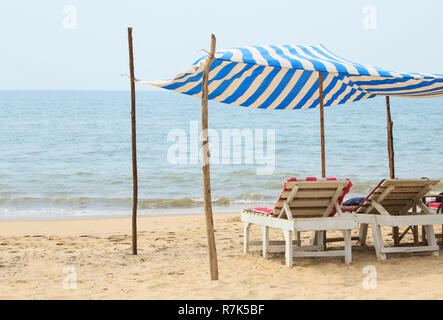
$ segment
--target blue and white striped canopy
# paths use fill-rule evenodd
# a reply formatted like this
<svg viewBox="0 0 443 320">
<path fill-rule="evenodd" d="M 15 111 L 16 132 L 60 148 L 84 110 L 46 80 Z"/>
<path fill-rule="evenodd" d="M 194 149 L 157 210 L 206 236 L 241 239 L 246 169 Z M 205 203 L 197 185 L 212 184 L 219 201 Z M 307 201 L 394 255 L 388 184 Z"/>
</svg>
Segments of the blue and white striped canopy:
<svg viewBox="0 0 443 320">
<path fill-rule="evenodd" d="M 324 106 L 330 106 L 382 96 L 421 97 L 434 97 L 443 95 L 443 75 L 396 72 L 364 65 L 340 58 L 321 45 L 313 46 L 291 45 L 262 46 L 241 47 L 217 51 L 211 65 L 208 84 L 209 92 L 209 99 L 230 104 L 248 107 L 268 109 L 290 109 L 315 108 L 319 106 L 319 71 L 323 73 Z M 153 85 L 196 97 L 201 97 L 203 68 L 207 55 L 196 61 L 190 68 L 169 81 L 147 82 Z"/>
</svg>

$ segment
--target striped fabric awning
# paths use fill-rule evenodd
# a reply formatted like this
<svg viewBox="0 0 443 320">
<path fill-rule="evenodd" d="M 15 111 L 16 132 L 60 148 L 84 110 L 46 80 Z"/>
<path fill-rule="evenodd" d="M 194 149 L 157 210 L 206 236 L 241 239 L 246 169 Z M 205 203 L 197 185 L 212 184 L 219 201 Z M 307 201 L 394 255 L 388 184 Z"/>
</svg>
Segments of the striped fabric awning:
<svg viewBox="0 0 443 320">
<path fill-rule="evenodd" d="M 382 96 L 423 97 L 443 96 L 443 75 L 396 72 L 360 64 L 339 57 L 321 45 L 313 46 L 289 45 L 242 47 L 217 51 L 211 65 L 208 84 L 209 92 L 209 99 L 230 104 L 248 107 L 270 109 L 290 109 L 315 108 L 319 106 L 319 71 L 323 73 L 324 106 L 330 106 Z M 192 96 L 201 97 L 203 68 L 206 56 L 199 59 L 187 70 L 168 81 L 146 82 L 153 85 Z"/>
</svg>

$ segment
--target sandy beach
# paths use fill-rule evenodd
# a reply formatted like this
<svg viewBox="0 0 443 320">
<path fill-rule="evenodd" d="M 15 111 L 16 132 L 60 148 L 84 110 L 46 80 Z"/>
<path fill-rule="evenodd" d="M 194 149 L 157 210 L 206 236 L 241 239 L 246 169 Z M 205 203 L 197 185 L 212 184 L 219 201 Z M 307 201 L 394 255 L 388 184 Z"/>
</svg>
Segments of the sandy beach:
<svg viewBox="0 0 443 320">
<path fill-rule="evenodd" d="M 377 261 L 372 247 L 372 238 L 369 232 L 368 248 L 361 248 L 356 245 L 353 249 L 353 264 L 346 266 L 341 258 L 303 258 L 294 260 L 294 268 L 287 268 L 284 264 L 284 254 L 271 254 L 269 259 L 262 259 L 259 246 L 251 247 L 251 252 L 246 256 L 242 254 L 242 224 L 238 213 L 217 213 L 214 218 L 220 274 L 220 281 L 210 281 L 205 232 L 205 223 L 203 215 L 171 215 L 139 218 L 139 256 L 131 255 L 129 218 L 88 219 L 40 221 L 1 221 L 0 226 L 0 299 L 15 299 L 442 299 L 443 267 L 443 256 L 435 257 L 428 253 L 389 255 L 386 262 Z M 376 289 L 364 289 L 363 283 L 366 275 L 363 270 L 368 265 L 374 266 L 377 273 Z M 259 228 L 252 227 L 252 239 L 260 237 Z M 271 239 L 281 239 L 280 233 L 274 230 L 270 232 Z M 75 272 L 76 288 L 68 281 Z M 391 230 L 387 227 L 384 232 L 389 243 Z M 311 234 L 307 233 L 302 236 L 307 241 Z M 406 241 L 412 241 L 412 236 L 407 234 Z M 434 230 L 441 234 L 441 225 Z M 338 243 L 327 246 L 342 245 Z"/>
</svg>

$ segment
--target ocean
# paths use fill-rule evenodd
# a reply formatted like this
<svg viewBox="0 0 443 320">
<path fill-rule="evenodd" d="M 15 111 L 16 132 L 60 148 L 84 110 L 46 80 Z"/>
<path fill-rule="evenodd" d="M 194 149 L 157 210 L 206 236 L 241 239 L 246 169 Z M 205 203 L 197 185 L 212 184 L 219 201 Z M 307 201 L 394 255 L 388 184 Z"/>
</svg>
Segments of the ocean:
<svg viewBox="0 0 443 320">
<path fill-rule="evenodd" d="M 52 219 L 125 216 L 131 215 L 132 191 L 130 93 L 126 91 L 0 91 L 0 219 Z M 272 206 L 281 191 L 284 180 L 293 177 L 321 176 L 319 110 L 259 110 L 210 102 L 209 115 L 211 155 L 215 162 L 211 164 L 211 181 L 214 212 L 237 211 L 242 208 L 256 206 Z M 198 136 L 200 125 L 200 99 L 165 91 L 139 91 L 137 93 L 137 143 L 139 186 L 139 215 L 202 212 L 202 183 Z M 389 176 L 387 152 L 385 99 L 382 97 L 356 103 L 325 108 L 326 156 L 327 177 L 349 178 L 354 185 L 348 197 L 363 196 L 382 179 Z M 391 111 L 394 125 L 395 169 L 398 178 L 416 178 L 425 177 L 443 179 L 443 98 L 423 99 L 391 98 Z M 229 141 L 229 133 L 237 131 L 244 135 L 243 140 Z M 436 190 L 443 188 L 441 183 Z"/>
</svg>

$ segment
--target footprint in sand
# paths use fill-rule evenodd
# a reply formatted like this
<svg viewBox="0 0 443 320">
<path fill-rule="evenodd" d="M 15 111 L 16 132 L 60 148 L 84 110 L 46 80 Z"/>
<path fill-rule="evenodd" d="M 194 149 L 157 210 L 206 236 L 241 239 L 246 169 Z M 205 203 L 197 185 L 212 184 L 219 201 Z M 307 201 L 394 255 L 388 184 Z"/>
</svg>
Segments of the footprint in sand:
<svg viewBox="0 0 443 320">
<path fill-rule="evenodd" d="M 171 271 L 173 272 L 168 272 L 168 275 L 184 275 L 184 271 Z"/>
<path fill-rule="evenodd" d="M 127 239 L 127 237 L 125 236 L 109 236 L 107 239 L 113 242 L 119 242 L 126 241 Z"/>
</svg>

